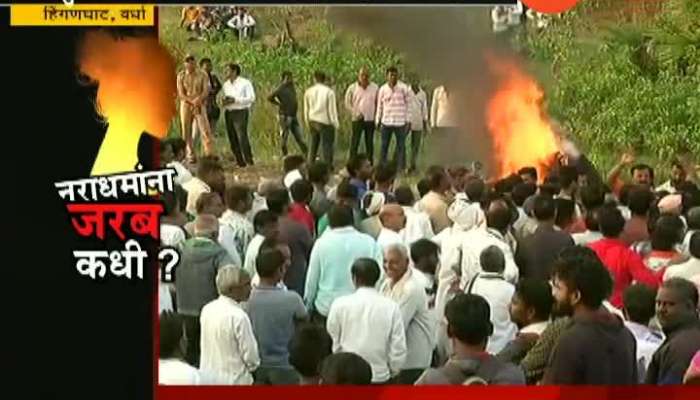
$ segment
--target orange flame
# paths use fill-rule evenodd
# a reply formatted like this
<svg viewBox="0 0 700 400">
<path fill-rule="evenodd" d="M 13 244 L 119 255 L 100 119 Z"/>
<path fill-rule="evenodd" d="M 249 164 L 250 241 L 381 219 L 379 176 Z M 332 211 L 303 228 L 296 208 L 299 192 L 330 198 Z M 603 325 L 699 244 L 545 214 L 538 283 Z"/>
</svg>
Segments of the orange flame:
<svg viewBox="0 0 700 400">
<path fill-rule="evenodd" d="M 493 141 L 497 168 L 496 173 L 500 179 L 516 172 L 522 167 L 531 166 L 537 168 L 540 179 L 544 178 L 548 170 L 552 156 L 559 151 L 559 140 L 554 128 L 542 108 L 544 93 L 535 80 L 518 68 L 516 64 L 497 59 L 489 56 L 487 60 L 492 71 L 498 79 L 498 88 L 487 104 L 486 117 L 488 129 Z"/>
<path fill-rule="evenodd" d="M 137 160 L 138 142 L 142 133 L 146 132 L 157 138 L 162 138 L 166 136 L 170 122 L 176 111 L 174 102 L 176 90 L 175 62 L 166 49 L 153 37 L 131 37 L 118 39 L 103 31 L 92 31 L 87 34 L 81 45 L 79 56 L 80 71 L 99 84 L 97 94 L 97 103 L 98 111 L 109 125 L 92 171 L 93 175 L 133 171 Z"/>
</svg>

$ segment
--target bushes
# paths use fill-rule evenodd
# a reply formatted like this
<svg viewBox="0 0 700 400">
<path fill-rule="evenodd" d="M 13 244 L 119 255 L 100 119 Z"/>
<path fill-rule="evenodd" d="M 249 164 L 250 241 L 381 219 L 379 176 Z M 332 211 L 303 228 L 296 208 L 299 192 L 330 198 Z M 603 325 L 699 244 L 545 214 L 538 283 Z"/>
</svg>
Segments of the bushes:
<svg viewBox="0 0 700 400">
<path fill-rule="evenodd" d="M 600 22 L 600 2 L 582 2 L 576 11 L 555 20 L 550 28 L 539 34 L 531 32 L 518 38 L 530 56 L 538 61 L 552 64 L 553 84 L 549 93 L 548 106 L 552 114 L 569 123 L 593 160 L 601 167 L 609 167 L 624 150 L 631 149 L 653 162 L 668 165 L 672 157 L 680 153 L 700 154 L 700 24 L 700 8 L 696 0 L 672 0 L 661 8 L 657 14 L 632 18 L 633 22 L 613 28 Z"/>
</svg>

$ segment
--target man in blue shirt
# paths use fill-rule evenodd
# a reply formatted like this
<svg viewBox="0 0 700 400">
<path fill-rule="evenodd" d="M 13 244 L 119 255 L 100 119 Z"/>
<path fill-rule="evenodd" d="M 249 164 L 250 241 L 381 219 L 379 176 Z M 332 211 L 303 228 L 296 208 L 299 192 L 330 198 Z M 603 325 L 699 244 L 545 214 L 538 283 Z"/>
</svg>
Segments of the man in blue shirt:
<svg viewBox="0 0 700 400">
<path fill-rule="evenodd" d="M 317 240 L 311 252 L 310 261 L 306 281 L 304 301 L 311 314 L 312 320 L 324 324 L 332 303 L 336 298 L 353 293 L 354 289 L 351 276 L 351 266 L 356 259 L 365 257 L 374 259 L 379 265 L 383 265 L 383 257 L 381 248 L 373 238 L 356 230 L 353 226 L 353 213 L 351 208 L 343 205 L 334 205 L 328 213 L 330 229 Z"/>
</svg>

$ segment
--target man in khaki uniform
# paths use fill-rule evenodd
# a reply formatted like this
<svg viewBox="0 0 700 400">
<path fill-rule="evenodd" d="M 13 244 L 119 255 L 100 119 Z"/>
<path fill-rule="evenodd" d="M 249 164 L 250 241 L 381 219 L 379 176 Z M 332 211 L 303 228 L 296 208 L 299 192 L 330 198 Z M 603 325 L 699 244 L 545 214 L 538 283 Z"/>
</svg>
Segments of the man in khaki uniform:
<svg viewBox="0 0 700 400">
<path fill-rule="evenodd" d="M 187 158 L 189 162 L 196 162 L 193 146 L 193 136 L 192 131 L 193 121 L 197 124 L 205 154 L 210 156 L 211 152 L 211 132 L 207 116 L 205 104 L 210 88 L 209 79 L 205 72 L 198 70 L 194 56 L 188 55 L 185 59 L 185 70 L 181 71 L 177 77 L 177 83 L 178 97 L 180 105 L 180 111 L 181 133 L 186 143 L 186 148 Z"/>
</svg>

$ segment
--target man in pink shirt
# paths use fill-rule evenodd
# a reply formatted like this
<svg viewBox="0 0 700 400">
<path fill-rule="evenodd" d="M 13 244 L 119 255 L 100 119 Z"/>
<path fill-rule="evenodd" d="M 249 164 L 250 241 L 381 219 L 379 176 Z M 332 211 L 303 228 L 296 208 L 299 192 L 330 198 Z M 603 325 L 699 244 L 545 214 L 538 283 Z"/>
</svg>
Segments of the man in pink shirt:
<svg viewBox="0 0 700 400">
<path fill-rule="evenodd" d="M 403 171 L 405 167 L 405 144 L 407 135 L 410 129 L 410 118 L 409 107 L 413 94 L 409 86 L 398 80 L 398 71 L 396 67 L 391 67 L 387 69 L 387 82 L 379 89 L 377 107 L 376 121 L 380 127 L 381 135 L 381 140 L 380 163 L 386 163 L 389 147 L 391 143 L 392 134 L 396 136 L 396 144 L 394 160 L 399 170 Z"/>
<path fill-rule="evenodd" d="M 631 250 L 620 238 L 625 225 L 625 220 L 618 208 L 611 206 L 604 206 L 598 210 L 598 218 L 600 230 L 605 237 L 588 245 L 597 255 L 612 275 L 614 283 L 613 292 L 609 302 L 618 308 L 623 308 L 622 293 L 633 281 L 644 284 L 652 288 L 657 288 L 661 280 L 661 275 L 653 272 L 646 267 L 640 255 Z"/>
<path fill-rule="evenodd" d="M 374 137 L 377 96 L 379 90 L 378 85 L 370 81 L 369 73 L 366 67 L 362 67 L 358 74 L 358 80 L 349 86 L 345 94 L 345 108 L 351 114 L 352 124 L 352 131 L 350 151 L 350 158 L 353 158 L 358 152 L 361 138 L 364 134 L 365 153 L 373 165 L 374 159 Z"/>
</svg>

